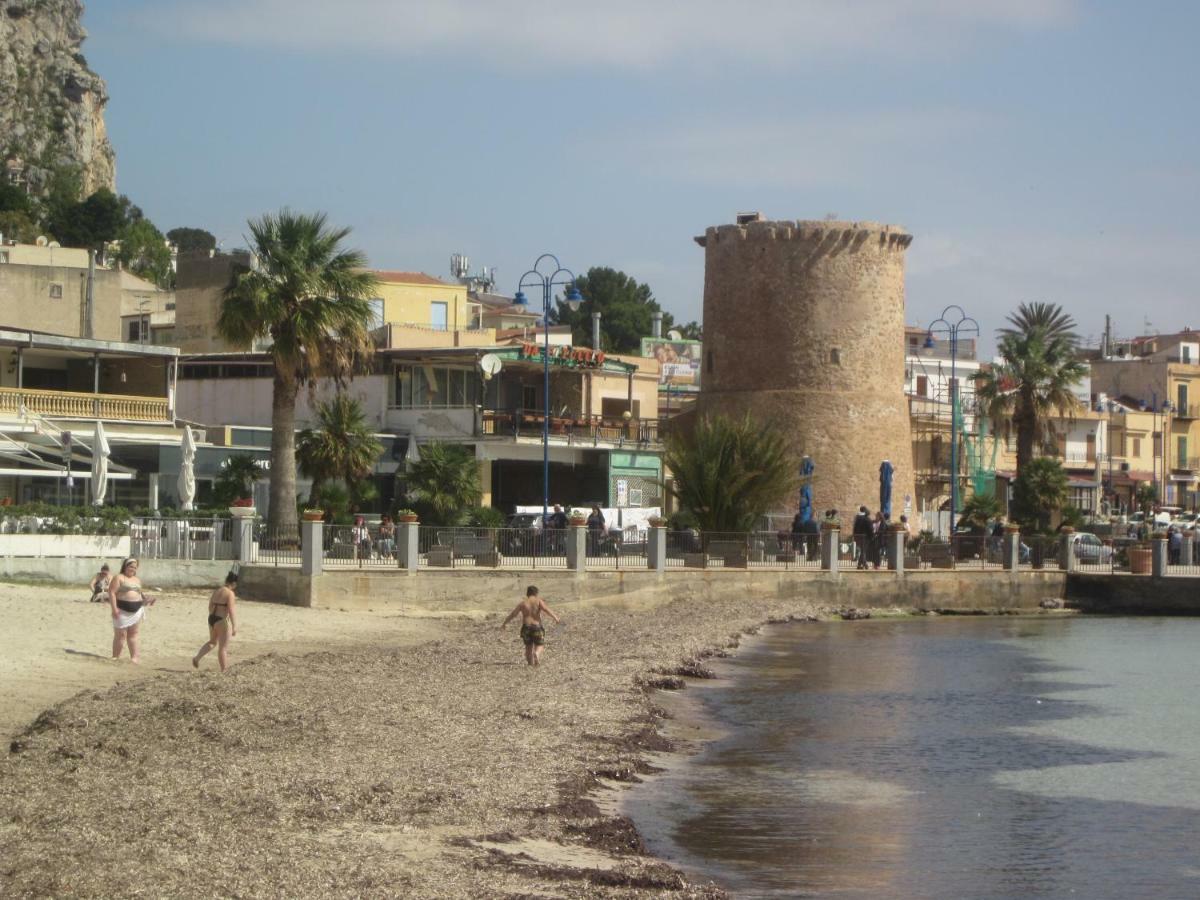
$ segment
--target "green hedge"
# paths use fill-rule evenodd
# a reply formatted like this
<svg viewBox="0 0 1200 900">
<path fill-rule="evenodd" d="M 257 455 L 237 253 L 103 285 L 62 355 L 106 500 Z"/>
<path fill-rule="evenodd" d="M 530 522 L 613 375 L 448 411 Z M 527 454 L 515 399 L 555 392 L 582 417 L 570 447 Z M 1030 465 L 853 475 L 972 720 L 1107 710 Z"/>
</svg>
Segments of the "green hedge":
<svg viewBox="0 0 1200 900">
<path fill-rule="evenodd" d="M 141 509 L 132 510 L 119 506 L 58 506 L 46 503 L 31 503 L 0 507 L 0 529 L 8 533 L 25 532 L 24 518 L 32 516 L 41 520 L 40 533 L 53 534 L 84 534 L 123 535 L 128 533 L 131 517 L 151 517 L 196 520 L 229 517 L 228 509 L 179 512 L 168 509 L 157 510 Z"/>
</svg>

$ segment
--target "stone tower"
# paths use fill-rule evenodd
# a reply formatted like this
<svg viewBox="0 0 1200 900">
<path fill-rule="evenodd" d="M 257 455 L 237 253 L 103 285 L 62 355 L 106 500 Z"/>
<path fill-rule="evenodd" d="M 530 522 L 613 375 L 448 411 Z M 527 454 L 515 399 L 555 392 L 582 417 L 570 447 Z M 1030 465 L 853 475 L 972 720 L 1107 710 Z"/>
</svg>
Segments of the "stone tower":
<svg viewBox="0 0 1200 900">
<path fill-rule="evenodd" d="M 879 507 L 879 464 L 888 458 L 893 465 L 892 519 L 904 512 L 904 496 L 915 493 L 908 405 L 904 391 L 905 251 L 913 239 L 902 227 L 866 222 L 810 221 L 765 221 L 757 214 L 738 216 L 738 224 L 711 227 L 696 241 L 706 250 L 700 412 L 740 416 L 748 412 L 758 421 L 778 426 L 791 441 L 798 468 L 804 454 L 814 461 L 813 501 L 815 514 L 837 507 L 846 530 L 857 506 Z M 792 498 L 786 507 L 794 511 L 799 498 Z"/>
</svg>

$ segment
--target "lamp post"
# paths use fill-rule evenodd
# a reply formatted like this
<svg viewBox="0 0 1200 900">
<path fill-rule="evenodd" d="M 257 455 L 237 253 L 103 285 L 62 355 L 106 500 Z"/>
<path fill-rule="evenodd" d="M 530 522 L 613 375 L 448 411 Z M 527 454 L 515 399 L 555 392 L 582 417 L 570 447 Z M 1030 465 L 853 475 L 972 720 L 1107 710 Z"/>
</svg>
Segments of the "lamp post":
<svg viewBox="0 0 1200 900">
<path fill-rule="evenodd" d="M 1152 461 L 1156 498 L 1159 505 L 1165 505 L 1169 502 L 1166 496 L 1166 490 L 1168 478 L 1167 471 L 1169 456 L 1167 428 L 1167 415 L 1174 407 L 1169 399 L 1159 404 L 1156 392 L 1152 391 L 1152 399 L 1148 409 L 1152 414 L 1152 427 L 1154 431 L 1152 438 L 1157 434 L 1161 453 L 1154 453 Z M 1160 480 L 1159 471 L 1159 462 L 1160 454 L 1162 459 L 1162 475 Z M 1160 412 L 1162 420 L 1161 429 L 1159 425 Z M 1146 409 L 1144 401 L 1141 408 Z"/>
<path fill-rule="evenodd" d="M 931 322 L 927 330 L 925 349 L 933 349 L 935 334 L 948 337 L 950 348 L 951 374 L 950 388 L 951 410 L 951 451 L 950 474 L 951 490 L 950 513 L 950 534 L 954 534 L 958 504 L 958 451 L 957 438 L 958 383 L 956 365 L 959 335 L 980 335 L 980 330 L 977 321 L 967 315 L 959 305 L 950 305 L 944 309 L 940 317 Z"/>
<path fill-rule="evenodd" d="M 532 268 L 521 277 L 514 300 L 515 305 L 528 305 L 528 299 L 522 289 L 527 286 L 533 287 L 540 286 L 542 290 L 544 339 L 543 356 L 544 379 L 543 408 L 543 528 L 547 520 L 549 501 L 549 461 L 548 446 L 550 407 L 550 387 L 549 364 L 550 355 L 549 332 L 549 322 L 550 304 L 554 286 L 567 286 L 566 301 L 573 310 L 577 310 L 584 299 L 576 287 L 574 274 L 562 266 L 556 256 L 548 253 L 540 255 Z"/>
</svg>

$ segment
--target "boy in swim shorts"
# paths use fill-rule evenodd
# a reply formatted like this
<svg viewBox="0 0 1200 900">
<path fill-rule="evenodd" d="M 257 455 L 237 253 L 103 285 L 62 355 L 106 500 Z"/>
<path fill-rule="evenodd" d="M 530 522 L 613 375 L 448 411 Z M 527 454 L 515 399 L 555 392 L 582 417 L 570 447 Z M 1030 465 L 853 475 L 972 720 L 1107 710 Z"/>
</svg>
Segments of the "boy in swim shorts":
<svg viewBox="0 0 1200 900">
<path fill-rule="evenodd" d="M 545 603 L 540 597 L 536 586 L 528 586 L 525 598 L 515 607 L 501 624 L 501 630 L 518 615 L 522 616 L 521 638 L 525 646 L 525 657 L 528 665 L 537 667 L 540 663 L 540 656 L 543 650 L 545 633 L 541 618 L 542 613 L 549 615 L 557 625 L 561 620 Z"/>
</svg>

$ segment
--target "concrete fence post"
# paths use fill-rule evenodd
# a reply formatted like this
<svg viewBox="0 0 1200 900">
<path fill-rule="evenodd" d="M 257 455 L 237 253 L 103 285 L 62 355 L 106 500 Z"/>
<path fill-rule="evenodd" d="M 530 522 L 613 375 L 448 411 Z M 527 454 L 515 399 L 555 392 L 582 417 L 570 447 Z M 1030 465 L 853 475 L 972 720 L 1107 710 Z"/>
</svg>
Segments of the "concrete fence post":
<svg viewBox="0 0 1200 900">
<path fill-rule="evenodd" d="M 648 543 L 647 548 L 647 568 L 660 573 L 665 571 L 666 551 L 666 528 L 662 526 L 650 526 L 647 532 Z"/>
<path fill-rule="evenodd" d="M 309 577 L 321 574 L 323 567 L 323 549 L 324 545 L 323 522 L 319 521 L 301 521 L 301 573 Z"/>
<path fill-rule="evenodd" d="M 888 556 L 887 563 L 888 570 L 894 571 L 899 575 L 904 574 L 904 557 L 907 535 L 905 531 L 897 529 L 888 531 L 886 535 Z"/>
<path fill-rule="evenodd" d="M 250 563 L 255 561 L 253 537 L 255 518 L 234 518 L 230 520 L 232 525 L 232 555 L 235 560 L 244 563 Z M 216 535 L 214 533 L 214 548 Z"/>
<path fill-rule="evenodd" d="M 822 529 L 821 534 L 821 569 L 826 572 L 837 573 L 839 564 L 840 529 Z"/>
<path fill-rule="evenodd" d="M 1021 537 L 1019 532 L 1010 532 L 1006 531 L 1003 536 L 1002 553 L 1002 560 L 1004 571 L 1018 571 L 1020 563 L 1020 551 Z"/>
<path fill-rule="evenodd" d="M 1069 573 L 1076 571 L 1078 561 L 1074 551 L 1073 536 L 1073 530 L 1064 530 L 1060 537 L 1059 544 L 1059 560 L 1060 568 Z"/>
<path fill-rule="evenodd" d="M 1192 566 L 1196 551 L 1194 542 L 1195 540 L 1195 533 L 1193 530 L 1183 531 L 1180 552 L 1179 564 L 1183 566 Z"/>
<path fill-rule="evenodd" d="M 397 526 L 397 553 L 398 567 L 414 574 L 418 568 L 420 555 L 419 544 L 419 523 L 413 522 L 400 522 Z"/>
<path fill-rule="evenodd" d="M 1151 542 L 1152 548 L 1152 576 L 1155 578 L 1161 578 L 1167 576 L 1169 547 L 1167 538 L 1153 538 Z"/>
<path fill-rule="evenodd" d="M 585 571 L 588 532 L 586 526 L 578 525 L 572 525 L 568 527 L 566 549 L 567 567 L 570 571 L 581 572 Z"/>
</svg>

